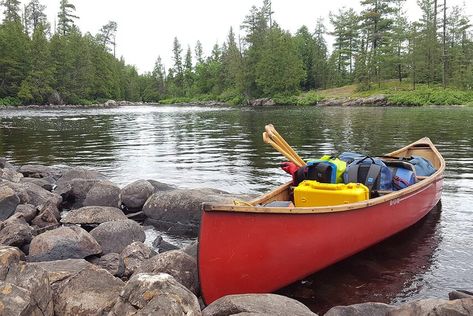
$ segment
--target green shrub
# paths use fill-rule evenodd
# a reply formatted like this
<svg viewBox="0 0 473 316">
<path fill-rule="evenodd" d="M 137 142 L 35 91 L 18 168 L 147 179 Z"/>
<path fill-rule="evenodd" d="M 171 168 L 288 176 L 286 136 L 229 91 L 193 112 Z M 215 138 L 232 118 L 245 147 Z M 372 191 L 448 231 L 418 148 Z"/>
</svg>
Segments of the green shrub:
<svg viewBox="0 0 473 316">
<path fill-rule="evenodd" d="M 160 104 L 174 104 L 183 103 L 187 103 L 191 102 L 191 99 L 186 97 L 174 97 L 176 98 L 172 98 L 160 100 Z"/>
<path fill-rule="evenodd" d="M 6 97 L 4 98 L 0 98 L 0 106 L 18 106 L 22 104 L 21 100 L 15 97 Z"/>
<path fill-rule="evenodd" d="M 460 105 L 470 103 L 473 99 L 473 93 L 458 90 L 437 88 L 421 88 L 421 89 L 409 91 L 402 91 L 394 92 L 388 95 L 388 100 L 392 103 L 398 105 L 411 105 L 415 106 L 430 105 Z"/>
</svg>

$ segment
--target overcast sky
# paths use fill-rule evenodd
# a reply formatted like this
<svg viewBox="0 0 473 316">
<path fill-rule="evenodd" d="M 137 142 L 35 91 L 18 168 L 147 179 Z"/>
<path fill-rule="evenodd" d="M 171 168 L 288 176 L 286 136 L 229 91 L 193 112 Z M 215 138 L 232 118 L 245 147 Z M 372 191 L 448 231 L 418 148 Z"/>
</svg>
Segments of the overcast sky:
<svg viewBox="0 0 473 316">
<path fill-rule="evenodd" d="M 76 7 L 76 12 L 80 19 L 76 22 L 83 33 L 90 32 L 95 35 L 100 28 L 110 20 L 116 21 L 118 25 L 117 40 L 117 57 L 123 56 L 127 63 L 137 66 L 140 73 L 152 70 L 157 57 L 161 56 L 166 68 L 172 67 L 172 46 L 174 37 L 178 38 L 185 52 L 189 44 L 193 52 L 196 43 L 199 39 L 203 45 L 205 54 L 208 55 L 215 43 L 222 44 L 225 40 L 231 25 L 236 34 L 240 33 L 240 27 L 241 23 L 253 5 L 260 7 L 264 0 L 136 0 L 132 1 L 118 0 L 70 0 Z M 272 6 L 274 13 L 274 19 L 281 27 L 294 33 L 304 24 L 312 31 L 318 17 L 324 17 L 328 27 L 328 15 L 330 11 L 335 11 L 344 6 L 359 9 L 359 0 L 272 0 Z M 39 0 L 48 7 L 46 12 L 53 25 L 56 18 L 60 0 Z M 420 14 L 415 0 L 407 0 L 406 9 L 409 17 L 416 17 Z M 466 0 L 467 13 L 473 16 L 473 0 Z M 448 5 L 462 5 L 465 0 L 448 0 Z"/>
</svg>

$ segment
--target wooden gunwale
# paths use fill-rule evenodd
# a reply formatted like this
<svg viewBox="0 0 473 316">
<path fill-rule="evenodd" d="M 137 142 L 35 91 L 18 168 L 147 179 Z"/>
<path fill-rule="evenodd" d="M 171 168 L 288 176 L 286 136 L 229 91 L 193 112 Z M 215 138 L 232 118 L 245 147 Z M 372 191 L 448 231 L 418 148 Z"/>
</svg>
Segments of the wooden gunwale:
<svg viewBox="0 0 473 316">
<path fill-rule="evenodd" d="M 445 167 L 445 162 L 440 153 L 429 138 L 425 137 L 417 141 L 400 149 L 394 151 L 388 154 L 388 156 L 397 157 L 404 157 L 411 151 L 416 151 L 427 150 L 434 155 L 429 160 L 433 163 L 437 170 L 434 174 L 429 177 L 419 177 L 419 181 L 415 184 L 405 189 L 398 191 L 394 191 L 388 194 L 361 202 L 333 206 L 315 207 L 263 207 L 257 205 L 272 199 L 277 200 L 277 196 L 288 192 L 291 182 L 284 184 L 254 200 L 247 203 L 249 205 L 232 205 L 226 204 L 204 203 L 203 206 L 204 211 L 213 212 L 233 212 L 256 213 L 293 214 L 328 213 L 343 212 L 369 207 L 390 201 L 396 199 L 401 199 L 404 197 L 409 196 L 418 191 L 421 191 L 433 183 L 443 179 L 443 174 Z M 416 155 L 423 156 L 422 154 L 416 152 Z"/>
</svg>

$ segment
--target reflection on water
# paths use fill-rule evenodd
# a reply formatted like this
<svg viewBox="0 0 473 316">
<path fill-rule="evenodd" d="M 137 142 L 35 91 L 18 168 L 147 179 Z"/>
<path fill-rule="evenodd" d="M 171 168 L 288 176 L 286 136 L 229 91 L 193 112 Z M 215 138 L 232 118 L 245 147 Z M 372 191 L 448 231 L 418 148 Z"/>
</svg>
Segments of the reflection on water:
<svg viewBox="0 0 473 316">
<path fill-rule="evenodd" d="M 472 127 L 473 108 L 341 108 L 283 107 L 248 109 L 175 106 L 142 106 L 111 109 L 26 110 L 0 111 L 0 155 L 17 164 L 33 163 L 77 165 L 92 167 L 108 176 L 114 182 L 124 185 L 138 179 L 152 179 L 184 187 L 210 187 L 237 193 L 250 193 L 263 192 L 289 179 L 277 166 L 284 159 L 269 146 L 263 143 L 261 135 L 266 124 L 272 123 L 303 158 L 316 158 L 324 154 L 350 150 L 375 155 L 383 154 L 425 136 L 430 137 L 447 160 L 444 187 L 442 213 L 433 213 L 416 227 L 364 253 L 308 278 L 304 284 L 291 287 L 293 294 L 309 305 L 322 310 L 334 304 L 344 304 L 366 300 L 401 302 L 408 298 L 445 297 L 450 290 L 456 288 L 471 288 L 472 283 L 473 245 L 473 131 Z M 187 240 L 174 241 L 185 245 Z"/>
</svg>

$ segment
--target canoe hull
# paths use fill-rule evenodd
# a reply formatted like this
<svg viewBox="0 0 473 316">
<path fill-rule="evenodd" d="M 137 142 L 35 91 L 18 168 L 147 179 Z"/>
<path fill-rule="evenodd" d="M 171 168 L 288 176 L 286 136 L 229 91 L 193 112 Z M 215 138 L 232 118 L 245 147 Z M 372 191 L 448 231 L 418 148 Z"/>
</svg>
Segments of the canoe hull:
<svg viewBox="0 0 473 316">
<path fill-rule="evenodd" d="M 400 197 L 370 206 L 349 211 L 313 214 L 292 214 L 208 211 L 204 210 L 202 217 L 199 240 L 199 274 L 204 302 L 208 304 L 225 295 L 243 293 L 260 293 L 271 292 L 292 283 L 362 250 L 412 225 L 421 219 L 439 202 L 443 184 L 443 175 L 440 173 L 427 185 Z"/>
</svg>

